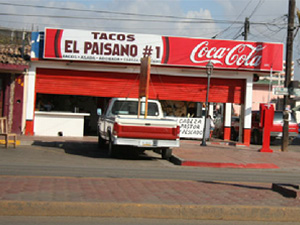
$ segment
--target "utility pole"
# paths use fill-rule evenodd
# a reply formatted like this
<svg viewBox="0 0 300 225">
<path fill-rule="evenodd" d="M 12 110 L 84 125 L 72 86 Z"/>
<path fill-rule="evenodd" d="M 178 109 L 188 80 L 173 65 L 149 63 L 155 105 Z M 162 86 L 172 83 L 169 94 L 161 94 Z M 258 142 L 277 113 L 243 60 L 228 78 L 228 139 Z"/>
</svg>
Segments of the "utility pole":
<svg viewBox="0 0 300 225">
<path fill-rule="evenodd" d="M 248 35 L 250 26 L 249 19 L 248 17 L 245 18 L 244 27 L 244 33 L 243 31 L 244 40 L 247 40 L 248 39 Z"/>
<path fill-rule="evenodd" d="M 288 25 L 287 32 L 286 53 L 286 62 L 285 73 L 285 77 L 284 88 L 288 88 L 291 81 L 291 71 L 292 65 L 293 49 L 294 29 L 295 7 L 295 0 L 289 0 L 289 4 Z M 283 113 L 283 131 L 282 142 L 281 151 L 286 152 L 284 151 L 288 151 L 287 146 L 288 148 L 289 134 L 289 119 L 288 121 L 289 116 L 288 105 L 288 101 L 290 97 L 289 95 L 284 95 L 284 101 L 283 106 L 284 104 Z"/>
</svg>

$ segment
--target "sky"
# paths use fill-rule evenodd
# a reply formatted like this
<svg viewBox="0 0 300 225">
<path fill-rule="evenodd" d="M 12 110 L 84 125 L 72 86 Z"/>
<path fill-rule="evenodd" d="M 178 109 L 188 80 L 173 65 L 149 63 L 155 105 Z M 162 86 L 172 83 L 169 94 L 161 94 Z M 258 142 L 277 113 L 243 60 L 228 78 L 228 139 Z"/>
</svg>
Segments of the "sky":
<svg viewBox="0 0 300 225">
<path fill-rule="evenodd" d="M 248 36 L 248 41 L 277 42 L 286 44 L 287 28 L 288 0 L 46 0 L 0 0 L 0 28 L 18 29 L 32 31 L 43 31 L 45 27 L 49 27 L 69 29 L 78 29 L 104 31 L 108 31 L 175 36 L 180 36 L 204 38 L 211 38 L 231 40 L 244 40 L 243 31 L 245 18 L 248 17 L 250 22 L 250 28 Z M 294 41 L 294 48 L 293 55 L 295 63 L 295 78 L 300 80 L 300 34 L 296 34 Z M 296 7 L 300 7 L 300 0 L 296 0 Z M 298 18 L 295 18 L 295 26 L 299 26 Z"/>
</svg>

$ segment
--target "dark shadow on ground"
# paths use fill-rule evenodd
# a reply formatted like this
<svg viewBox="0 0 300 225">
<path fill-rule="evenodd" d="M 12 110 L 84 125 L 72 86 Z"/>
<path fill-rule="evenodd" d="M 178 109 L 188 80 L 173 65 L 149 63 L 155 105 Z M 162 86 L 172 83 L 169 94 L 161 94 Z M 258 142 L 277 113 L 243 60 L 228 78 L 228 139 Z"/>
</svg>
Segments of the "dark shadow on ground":
<svg viewBox="0 0 300 225">
<path fill-rule="evenodd" d="M 274 183 L 269 187 L 257 186 L 257 184 L 249 184 L 226 182 L 206 181 L 197 181 L 200 183 L 212 184 L 217 185 L 223 185 L 242 188 L 248 189 L 263 190 L 269 191 L 273 191 L 278 193 L 284 197 L 293 198 L 297 198 L 298 195 L 299 197 L 299 185 L 291 184 L 274 184 Z"/>
<path fill-rule="evenodd" d="M 300 194 L 299 185 L 294 184 L 280 183 L 273 183 L 272 186 L 272 190 L 277 192 L 283 196 L 283 197 L 292 198 L 299 198 L 300 196 Z"/>
<path fill-rule="evenodd" d="M 262 187 L 254 185 L 247 184 L 235 183 L 229 182 L 231 183 L 224 182 L 208 181 L 197 181 L 200 183 L 213 184 L 220 185 L 224 185 L 237 187 L 250 189 L 263 190 L 272 190 L 271 186 L 270 188 Z"/>
<path fill-rule="evenodd" d="M 72 141 L 34 141 L 32 145 L 46 147 L 50 147 L 62 149 L 65 153 L 87 157 L 96 158 L 109 158 L 107 147 L 103 147 L 99 148 L 98 143 L 94 142 Z M 135 150 L 128 147 L 129 148 L 124 148 L 120 149 L 120 152 L 116 158 L 116 159 L 133 160 L 157 160 L 158 158 L 151 156 L 148 155 L 144 153 L 136 154 Z"/>
</svg>

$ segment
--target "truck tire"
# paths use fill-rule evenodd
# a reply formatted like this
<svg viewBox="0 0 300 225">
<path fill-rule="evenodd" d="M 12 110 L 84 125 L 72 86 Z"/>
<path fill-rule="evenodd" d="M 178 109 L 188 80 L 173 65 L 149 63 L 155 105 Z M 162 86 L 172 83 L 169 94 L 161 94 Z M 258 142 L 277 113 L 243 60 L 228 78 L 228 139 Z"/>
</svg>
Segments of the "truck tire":
<svg viewBox="0 0 300 225">
<path fill-rule="evenodd" d="M 108 156 L 112 158 L 116 158 L 118 154 L 118 150 L 116 144 L 115 146 L 113 142 L 110 138 L 108 146 Z"/>
<path fill-rule="evenodd" d="M 172 149 L 168 148 L 164 148 L 166 149 L 162 149 L 161 154 L 162 155 L 162 159 L 170 160 L 169 159 L 171 158 L 172 154 Z"/>
<path fill-rule="evenodd" d="M 106 143 L 104 139 L 102 138 L 100 134 L 98 134 L 98 146 L 101 150 L 102 149 L 104 148 Z"/>
</svg>

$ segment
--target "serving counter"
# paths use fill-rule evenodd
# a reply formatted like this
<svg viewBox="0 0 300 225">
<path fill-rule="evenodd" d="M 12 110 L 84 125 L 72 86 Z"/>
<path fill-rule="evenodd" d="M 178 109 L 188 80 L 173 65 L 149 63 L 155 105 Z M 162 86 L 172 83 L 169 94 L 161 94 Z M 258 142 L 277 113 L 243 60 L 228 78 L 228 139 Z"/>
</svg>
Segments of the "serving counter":
<svg viewBox="0 0 300 225">
<path fill-rule="evenodd" d="M 82 137 L 84 134 L 84 116 L 90 116 L 90 113 L 74 113 L 70 112 L 40 111 L 35 111 L 34 130 L 34 134 L 37 136 L 59 136 Z"/>
</svg>

